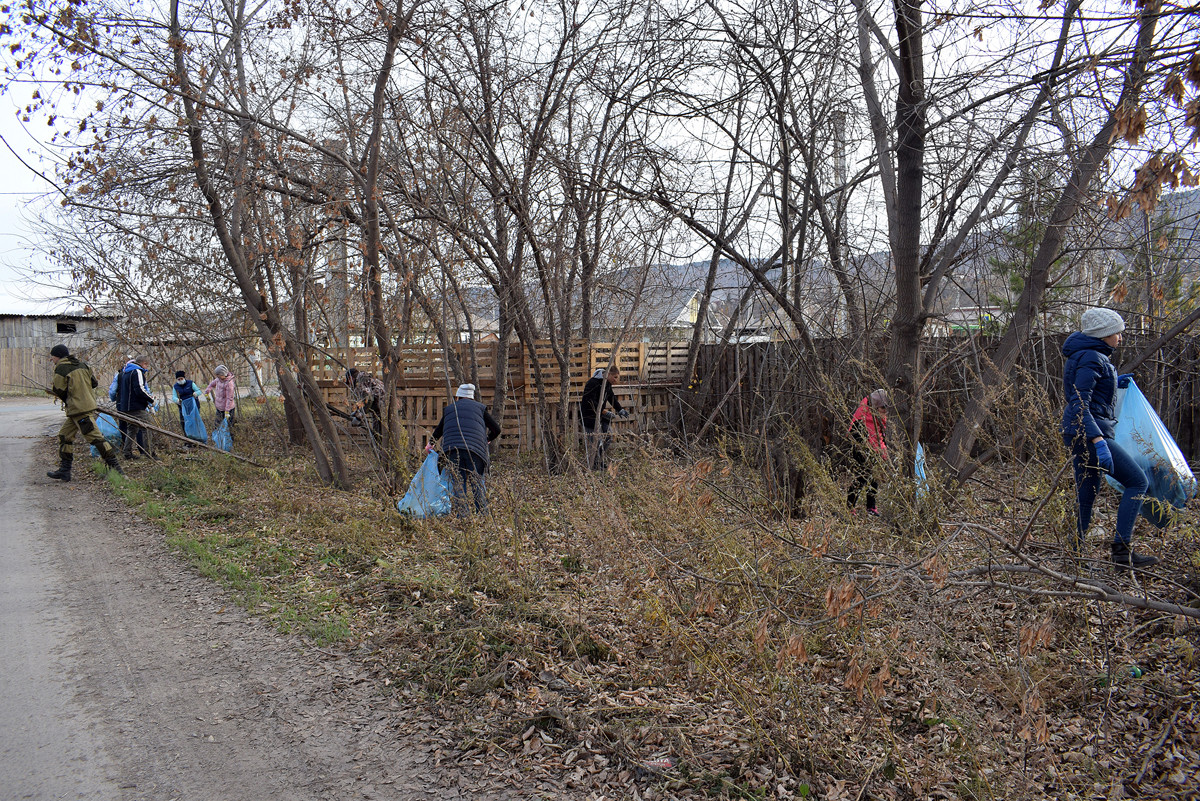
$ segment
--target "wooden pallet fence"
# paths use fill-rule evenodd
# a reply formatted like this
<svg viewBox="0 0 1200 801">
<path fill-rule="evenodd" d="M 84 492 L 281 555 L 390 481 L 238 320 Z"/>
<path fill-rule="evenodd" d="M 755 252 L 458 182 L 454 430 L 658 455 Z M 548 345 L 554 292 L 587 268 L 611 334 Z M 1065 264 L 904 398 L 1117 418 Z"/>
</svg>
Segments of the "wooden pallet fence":
<svg viewBox="0 0 1200 801">
<path fill-rule="evenodd" d="M 619 367 L 626 383 L 654 384 L 679 384 L 686 361 L 688 343 L 625 343 L 618 350 L 615 362 Z M 402 388 L 446 389 L 447 354 L 439 345 L 413 344 L 399 348 Z M 314 350 L 310 362 L 314 377 L 320 382 L 341 382 L 351 366 L 380 377 L 383 368 L 373 348 L 347 348 Z M 577 340 L 568 346 L 569 397 L 578 398 L 586 382 L 596 370 L 608 366 L 614 347 L 611 343 L 588 343 Z M 508 353 L 510 392 L 519 402 L 534 402 L 536 398 L 534 362 L 527 349 L 514 343 Z M 561 387 L 561 372 L 550 341 L 538 341 L 533 348 L 541 367 L 548 400 L 556 403 Z M 476 347 L 475 354 L 480 390 L 490 392 L 494 387 L 499 357 L 498 343 L 482 343 Z M 453 346 L 457 356 L 470 375 L 471 350 L 467 344 Z"/>
<path fill-rule="evenodd" d="M 687 343 L 636 343 L 624 343 L 616 351 L 615 363 L 620 366 L 623 382 L 613 389 L 622 404 L 637 416 L 638 424 L 648 430 L 663 422 L 687 358 Z M 415 344 L 400 348 L 401 381 L 397 390 L 403 420 L 414 448 L 424 448 L 453 393 L 447 389 L 446 353 L 438 344 Z M 615 349 L 612 343 L 589 343 L 579 340 L 568 346 L 569 369 L 568 406 L 560 409 L 561 373 L 550 342 L 537 342 L 533 350 L 541 366 L 548 405 L 548 425 L 556 426 L 560 414 L 569 414 L 578 428 L 577 405 L 585 383 L 596 369 L 607 367 Z M 507 450 L 539 449 L 541 435 L 533 360 L 526 348 L 514 342 L 507 355 L 509 376 L 507 403 L 501 423 L 504 433 L 500 445 Z M 327 404 L 349 411 L 352 397 L 342 381 L 349 366 L 380 376 L 382 367 L 374 348 L 350 348 L 313 351 L 311 366 Z M 499 343 L 482 343 L 474 349 L 478 379 L 477 398 L 488 404 L 494 396 L 499 352 Z M 469 345 L 454 345 L 455 352 L 469 372 L 471 353 Z"/>
<path fill-rule="evenodd" d="M 645 343 L 626 343 L 621 345 L 613 360 L 614 343 L 597 343 L 592 345 L 590 362 L 584 382 L 598 369 L 607 368 L 611 359 L 620 372 L 623 381 L 630 381 L 645 382 L 647 347 Z"/>
<path fill-rule="evenodd" d="M 650 343 L 645 346 L 644 364 L 645 368 L 642 380 L 650 384 L 682 384 L 684 377 L 690 345 L 686 342 L 672 342 L 670 343 Z"/>
</svg>

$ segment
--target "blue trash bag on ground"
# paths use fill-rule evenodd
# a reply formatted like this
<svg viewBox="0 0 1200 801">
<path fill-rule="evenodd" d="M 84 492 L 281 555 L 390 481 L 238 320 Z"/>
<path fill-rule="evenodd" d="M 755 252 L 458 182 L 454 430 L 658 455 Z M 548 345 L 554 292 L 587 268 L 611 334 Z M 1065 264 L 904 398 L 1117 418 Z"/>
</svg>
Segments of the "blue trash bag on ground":
<svg viewBox="0 0 1200 801">
<path fill-rule="evenodd" d="M 211 438 L 213 446 L 220 450 L 227 452 L 231 451 L 232 445 L 232 438 L 229 429 L 229 419 L 227 416 L 213 433 Z"/>
<path fill-rule="evenodd" d="M 184 432 L 187 437 L 202 442 L 206 442 L 208 438 L 206 427 L 200 414 L 198 402 L 195 397 L 181 399 L 181 406 Z"/>
<path fill-rule="evenodd" d="M 916 498 L 919 502 L 928 492 L 928 485 L 925 464 L 925 453 L 922 445 L 917 443 L 915 454 L 914 469 L 914 477 L 916 484 Z"/>
<path fill-rule="evenodd" d="M 1146 497 L 1140 514 L 1160 529 L 1172 522 L 1175 510 L 1182 510 L 1197 491 L 1197 481 L 1181 451 L 1154 409 L 1131 378 L 1127 386 L 1116 390 L 1115 399 L 1117 423 L 1113 440 L 1131 456 L 1143 470 L 1149 480 Z M 1123 486 L 1107 475 L 1107 482 L 1118 491 L 1124 491 Z"/>
<path fill-rule="evenodd" d="M 431 451 L 412 480 L 406 494 L 397 504 L 397 511 L 418 518 L 424 518 L 449 514 L 451 510 L 451 502 L 449 482 L 449 471 L 440 472 L 438 468 L 439 454 L 435 451 Z"/>
<path fill-rule="evenodd" d="M 108 442 L 113 445 L 119 447 L 122 443 L 121 435 L 117 421 L 109 414 L 102 413 L 97 416 L 97 427 Z"/>
<path fill-rule="evenodd" d="M 118 424 L 112 416 L 104 413 L 97 414 L 96 425 L 107 442 L 119 450 L 122 445 L 122 440 Z M 90 451 L 93 458 L 99 458 L 100 454 L 98 450 L 95 446 L 91 446 Z"/>
</svg>

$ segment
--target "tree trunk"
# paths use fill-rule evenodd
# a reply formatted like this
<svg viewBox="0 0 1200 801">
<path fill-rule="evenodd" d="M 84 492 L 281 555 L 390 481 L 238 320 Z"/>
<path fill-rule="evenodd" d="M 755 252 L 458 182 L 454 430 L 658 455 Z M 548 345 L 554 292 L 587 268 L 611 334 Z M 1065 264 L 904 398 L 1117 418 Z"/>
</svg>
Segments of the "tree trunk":
<svg viewBox="0 0 1200 801">
<path fill-rule="evenodd" d="M 899 74 L 896 116 L 897 134 L 896 161 L 896 215 L 889 231 L 895 279 L 895 310 L 890 324 L 889 365 L 886 375 L 893 392 L 893 404 L 911 442 L 919 438 L 921 413 L 916 391 L 919 384 L 920 339 L 924 321 L 920 290 L 922 199 L 926 129 L 921 16 L 918 0 L 895 0 Z"/>
<path fill-rule="evenodd" d="M 296 407 L 313 452 L 318 474 L 325 483 L 348 487 L 349 479 L 340 445 L 328 414 L 320 402 L 320 393 L 294 340 L 282 326 L 277 311 L 271 308 L 256 287 L 240 243 L 233 236 L 227 224 L 228 214 L 211 180 L 192 88 L 184 57 L 185 51 L 178 15 L 178 1 L 173 0 L 171 7 L 171 27 L 176 75 L 179 83 L 189 144 L 193 160 L 193 173 L 208 205 L 214 229 L 241 293 L 248 312 L 266 348 L 277 365 L 298 364 L 309 397 L 314 400 L 331 452 L 326 453 L 325 444 L 307 404 L 303 403 L 304 395 L 289 370 L 278 367 L 281 391 Z"/>
</svg>

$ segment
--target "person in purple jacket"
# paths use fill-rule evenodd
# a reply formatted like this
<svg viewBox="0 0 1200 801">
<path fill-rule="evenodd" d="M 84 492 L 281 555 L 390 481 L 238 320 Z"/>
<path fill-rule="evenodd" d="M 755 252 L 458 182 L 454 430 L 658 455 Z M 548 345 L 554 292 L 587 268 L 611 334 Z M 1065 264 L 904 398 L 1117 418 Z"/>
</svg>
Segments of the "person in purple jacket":
<svg viewBox="0 0 1200 801">
<path fill-rule="evenodd" d="M 1147 567 L 1159 563 L 1156 557 L 1137 553 L 1131 548 L 1132 533 L 1148 484 L 1147 476 L 1132 457 L 1113 440 L 1115 429 L 1115 389 L 1128 376 L 1119 376 L 1109 357 L 1121 341 L 1125 323 L 1118 312 L 1099 307 L 1086 310 L 1081 318 L 1081 330 L 1070 334 L 1061 349 L 1064 356 L 1063 380 L 1066 399 L 1061 425 L 1064 443 L 1072 452 L 1078 504 L 1078 526 L 1074 548 L 1081 547 L 1091 523 L 1093 505 L 1104 475 L 1109 474 L 1124 487 L 1118 510 L 1114 537 L 1111 547 L 1113 563 L 1119 568 L 1130 569 Z"/>
</svg>

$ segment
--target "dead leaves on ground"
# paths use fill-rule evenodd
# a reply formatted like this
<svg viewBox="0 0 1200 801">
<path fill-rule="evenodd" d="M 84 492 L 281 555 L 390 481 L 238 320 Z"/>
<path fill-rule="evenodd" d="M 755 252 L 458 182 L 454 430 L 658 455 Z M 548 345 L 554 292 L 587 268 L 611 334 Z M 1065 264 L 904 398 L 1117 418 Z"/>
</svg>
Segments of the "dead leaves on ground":
<svg viewBox="0 0 1200 801">
<path fill-rule="evenodd" d="M 880 596 L 881 570 L 852 573 L 827 559 L 845 552 L 844 523 L 809 520 L 779 540 L 760 538 L 760 525 L 712 534 L 711 520 L 737 521 L 742 513 L 723 498 L 724 469 L 712 460 L 676 470 L 650 465 L 643 476 L 617 476 L 592 496 L 570 482 L 532 476 L 509 464 L 491 478 L 493 514 L 472 539 L 447 522 L 418 528 L 380 512 L 375 498 L 313 489 L 303 476 L 287 473 L 267 488 L 245 476 L 230 494 L 241 514 L 192 521 L 211 530 L 234 527 L 262 544 L 295 549 L 294 578 L 338 591 L 354 616 L 352 653 L 377 676 L 381 692 L 403 693 L 413 704 L 438 710 L 441 754 L 464 765 L 505 763 L 574 797 L 697 798 L 749 793 L 768 798 L 835 797 L 907 798 L 1009 793 L 1030 798 L 1084 796 L 1128 785 L 1128 793 L 1180 792 L 1197 774 L 1197 632 L 1188 622 L 1128 611 L 1096 622 L 1075 605 L 992 594 L 969 596 L 946 582 L 967 555 L 948 547 L 918 562 L 927 587 Z M 661 510 L 641 488 L 656 481 L 666 489 Z M 1142 677 L 1120 673 L 1125 664 L 1141 664 Z M 421 682 L 437 671 L 437 694 Z"/>
</svg>

